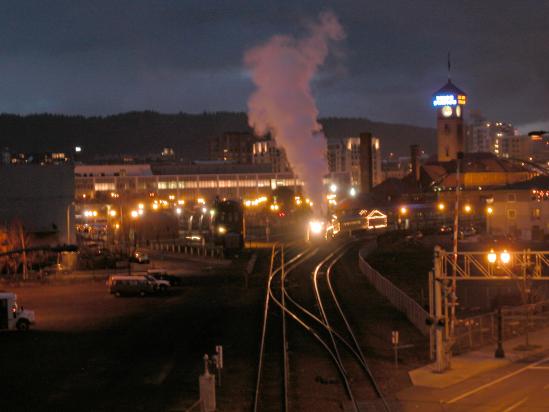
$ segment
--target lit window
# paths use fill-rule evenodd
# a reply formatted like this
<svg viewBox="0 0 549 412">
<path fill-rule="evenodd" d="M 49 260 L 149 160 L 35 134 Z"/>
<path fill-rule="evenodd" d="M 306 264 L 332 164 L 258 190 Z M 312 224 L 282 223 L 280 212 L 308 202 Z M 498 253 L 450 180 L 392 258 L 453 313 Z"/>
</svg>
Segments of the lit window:
<svg viewBox="0 0 549 412">
<path fill-rule="evenodd" d="M 115 189 L 115 184 L 113 183 L 95 183 L 94 188 L 95 191 L 114 191 Z"/>
</svg>

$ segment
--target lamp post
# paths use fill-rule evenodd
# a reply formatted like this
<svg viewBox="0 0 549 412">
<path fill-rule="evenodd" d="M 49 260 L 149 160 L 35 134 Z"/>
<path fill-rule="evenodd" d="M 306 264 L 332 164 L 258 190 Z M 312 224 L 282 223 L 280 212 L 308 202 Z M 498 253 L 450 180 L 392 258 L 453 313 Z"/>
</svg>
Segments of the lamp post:
<svg viewBox="0 0 549 412">
<path fill-rule="evenodd" d="M 497 344 L 496 349 L 494 354 L 495 358 L 504 358 L 505 354 L 503 346 L 503 315 L 502 310 L 501 303 L 497 310 Z M 494 266 L 498 260 L 498 254 L 492 249 L 487 253 L 488 266 L 490 275 L 493 276 L 494 272 Z M 499 255 L 499 261 L 502 265 L 506 265 L 510 263 L 511 259 L 511 255 L 505 248 Z"/>
</svg>

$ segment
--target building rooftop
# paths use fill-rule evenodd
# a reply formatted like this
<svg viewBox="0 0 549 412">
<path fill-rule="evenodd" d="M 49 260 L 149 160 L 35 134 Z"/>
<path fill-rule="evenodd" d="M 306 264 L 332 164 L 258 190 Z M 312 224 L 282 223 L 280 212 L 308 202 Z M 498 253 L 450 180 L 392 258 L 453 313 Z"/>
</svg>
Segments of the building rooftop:
<svg viewBox="0 0 549 412">
<path fill-rule="evenodd" d="M 451 94 L 458 95 L 466 95 L 466 93 L 464 92 L 451 82 L 450 78 L 447 83 L 441 88 L 434 93 L 434 96 L 439 95 Z"/>
<path fill-rule="evenodd" d="M 500 188 L 500 189 L 505 190 L 527 190 L 536 189 L 549 190 L 549 176 L 538 176 L 526 181 L 510 184 Z"/>
</svg>

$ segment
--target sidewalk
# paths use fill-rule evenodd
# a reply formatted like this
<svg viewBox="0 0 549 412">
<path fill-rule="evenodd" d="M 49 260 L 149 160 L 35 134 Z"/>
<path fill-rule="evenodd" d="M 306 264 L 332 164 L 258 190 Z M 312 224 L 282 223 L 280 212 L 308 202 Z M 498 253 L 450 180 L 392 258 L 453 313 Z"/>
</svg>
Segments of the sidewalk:
<svg viewBox="0 0 549 412">
<path fill-rule="evenodd" d="M 503 342 L 503 346 L 505 353 L 505 358 L 501 359 L 496 359 L 494 355 L 496 344 L 488 345 L 476 351 L 469 352 L 463 355 L 453 356 L 451 364 L 451 369 L 441 373 L 435 372 L 435 364 L 430 364 L 420 368 L 410 371 L 409 375 L 413 385 L 440 389 L 448 387 L 466 380 L 472 377 L 491 370 L 504 367 L 538 353 L 544 352 L 549 350 L 549 327 L 529 334 L 530 345 L 534 347 L 529 350 L 520 350 L 525 342 L 525 336 L 520 336 Z"/>
</svg>

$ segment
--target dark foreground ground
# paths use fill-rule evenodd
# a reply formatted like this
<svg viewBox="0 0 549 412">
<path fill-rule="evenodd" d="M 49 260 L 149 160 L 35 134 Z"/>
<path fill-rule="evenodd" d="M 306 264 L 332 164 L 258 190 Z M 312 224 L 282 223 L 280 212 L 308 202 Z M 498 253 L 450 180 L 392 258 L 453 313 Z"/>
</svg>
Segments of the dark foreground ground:
<svg viewBox="0 0 549 412">
<path fill-rule="evenodd" d="M 258 290 L 244 290 L 241 278 L 233 273 L 200 273 L 187 279 L 186 285 L 161 296 L 138 298 L 116 298 L 108 294 L 104 283 L 96 282 L 11 288 L 27 308 L 36 310 L 38 325 L 27 333 L 8 332 L 0 333 L 0 411 L 153 411 L 184 410 L 198 398 L 198 376 L 202 371 L 204 353 L 213 353 L 216 344 L 223 344 L 226 358 L 224 373 L 228 376 L 239 376 L 238 380 L 228 378 L 224 380 L 218 400 L 224 402 L 224 392 L 249 397 L 247 385 L 241 384 L 250 380 L 250 354 L 255 347 L 256 331 L 249 329 L 257 324 Z M 240 410 L 229 406 L 223 410 Z"/>
<path fill-rule="evenodd" d="M 194 274 L 187 273 L 185 285 L 162 296 L 139 298 L 116 298 L 108 294 L 103 282 L 15 287 L 11 287 L 25 307 L 36 311 L 38 324 L 28 333 L 0 332 L 0 411 L 184 411 L 198 399 L 198 376 L 203 370 L 202 355 L 214 353 L 215 345 L 224 345 L 225 362 L 221 386 L 218 390 L 218 411 L 247 411 L 252 409 L 267 259 L 259 259 L 257 267 L 258 274 L 252 277 L 247 290 L 240 274 L 231 269 L 202 272 L 199 267 L 194 268 Z M 359 273 L 356 263 L 356 247 L 337 268 L 341 275 L 336 282 L 342 298 L 348 302 L 350 319 L 356 326 L 365 351 L 384 390 L 389 396 L 408 385 L 406 370 L 424 361 L 425 343 L 398 312 L 394 311 L 367 283 Z M 333 376 L 332 364 L 322 360 L 324 355 L 308 337 L 295 333 L 292 358 L 295 388 L 299 388 L 297 410 L 309 410 L 316 405 L 316 395 L 327 387 L 318 383 L 317 376 Z M 399 328 L 403 339 L 416 345 L 415 349 L 402 353 L 400 370 L 394 370 L 390 340 L 390 331 Z M 331 408 L 325 409 L 319 404 L 317 410 L 341 410 L 344 401 L 336 389 L 327 401 Z M 295 274 L 295 286 L 306 285 L 309 274 L 305 271 Z M 310 366 L 303 375 L 299 372 L 308 361 Z"/>
</svg>

